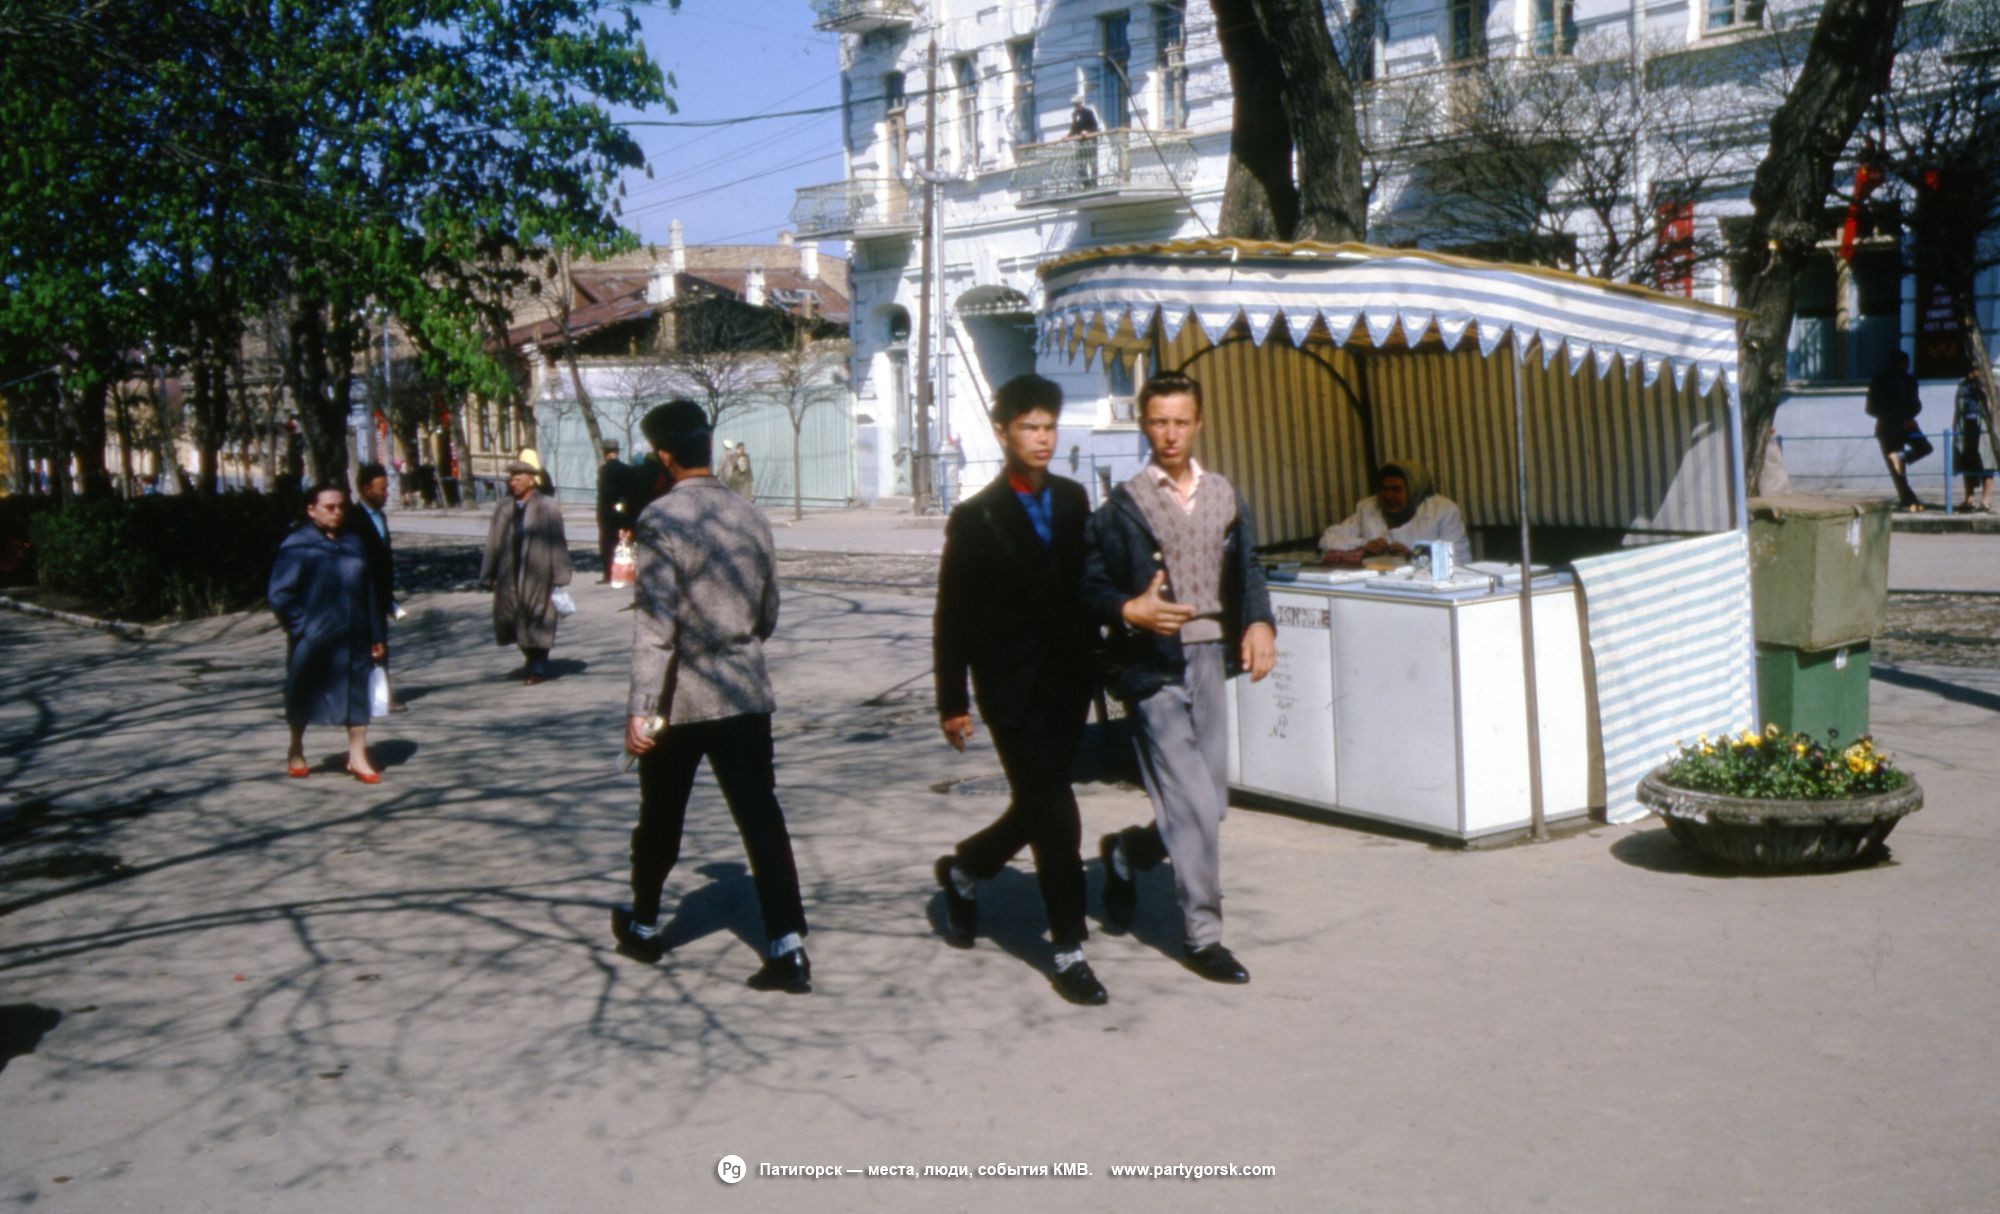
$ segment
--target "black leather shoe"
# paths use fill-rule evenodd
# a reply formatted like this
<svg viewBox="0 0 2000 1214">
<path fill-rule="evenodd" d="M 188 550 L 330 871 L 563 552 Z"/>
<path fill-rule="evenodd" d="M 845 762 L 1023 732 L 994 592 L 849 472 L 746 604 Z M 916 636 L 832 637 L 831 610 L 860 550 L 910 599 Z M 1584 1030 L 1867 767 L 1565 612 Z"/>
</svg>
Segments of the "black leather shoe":
<svg viewBox="0 0 2000 1214">
<path fill-rule="evenodd" d="M 968 948 L 973 946 L 977 928 L 977 902 L 960 894 L 952 878 L 951 872 L 956 856 L 948 854 L 939 858 L 934 867 L 935 877 L 944 894 L 945 900 L 946 939 L 957 947 Z"/>
<path fill-rule="evenodd" d="M 616 951 L 621 955 L 646 964 L 657 964 L 662 958 L 664 951 L 663 937 L 658 933 L 644 939 L 632 931 L 632 911 L 623 906 L 612 909 L 612 931 L 617 944 Z"/>
<path fill-rule="evenodd" d="M 1055 989 L 1064 999 L 1073 1004 L 1092 1006 L 1102 1005 L 1108 1002 L 1108 993 L 1102 984 L 1095 976 L 1087 962 L 1079 962 L 1069 967 L 1057 971 L 1052 980 Z"/>
<path fill-rule="evenodd" d="M 1120 876 L 1113 861 L 1113 855 L 1119 843 L 1120 835 L 1115 833 L 1103 836 L 1100 841 L 1100 852 L 1105 878 L 1103 897 L 1106 920 L 1113 926 L 1120 929 L 1129 928 L 1136 910 L 1137 892 L 1136 882 L 1133 878 Z"/>
<path fill-rule="evenodd" d="M 1229 984 L 1243 984 L 1251 980 L 1247 970 L 1233 954 L 1219 942 L 1196 949 L 1184 949 L 1183 963 L 1199 976 L 1214 982 Z"/>
<path fill-rule="evenodd" d="M 762 991 L 781 991 L 792 994 L 806 994 L 812 991 L 810 962 L 804 949 L 800 948 L 787 953 L 781 957 L 767 960 L 760 969 L 746 980 L 750 988 Z"/>
</svg>

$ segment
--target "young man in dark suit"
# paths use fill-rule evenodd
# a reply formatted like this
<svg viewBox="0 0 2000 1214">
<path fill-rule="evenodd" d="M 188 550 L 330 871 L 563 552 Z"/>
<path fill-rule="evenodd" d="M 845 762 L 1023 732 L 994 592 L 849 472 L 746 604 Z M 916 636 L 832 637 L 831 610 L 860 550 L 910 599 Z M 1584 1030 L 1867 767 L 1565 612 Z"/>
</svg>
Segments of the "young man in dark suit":
<svg viewBox="0 0 2000 1214">
<path fill-rule="evenodd" d="M 357 536 L 364 552 L 374 610 L 383 618 L 385 626 L 396 618 L 393 548 L 386 512 L 389 489 L 388 471 L 379 461 L 360 464 L 355 473 L 355 504 L 344 517 L 341 529 Z M 392 712 L 405 712 L 403 701 L 396 700 L 391 703 Z M 382 663 L 386 670 L 386 655 Z"/>
<path fill-rule="evenodd" d="M 944 892 L 950 939 L 969 948 L 977 932 L 977 882 L 995 876 L 1024 845 L 1032 850 L 1056 956 L 1054 986 L 1065 999 L 1082 1004 L 1106 1003 L 1106 992 L 1083 958 L 1085 882 L 1080 852 L 1081 825 L 1070 777 L 1091 694 L 1090 647 L 1092 633 L 1077 600 L 1089 499 L 1081 485 L 1049 474 L 1063 399 L 1058 385 L 1029 374 L 1000 387 L 991 416 L 1007 465 L 993 483 L 954 509 L 948 522 L 934 625 L 934 667 L 939 718 L 946 741 L 961 752 L 974 732 L 966 688 L 968 669 L 974 693 L 1009 781 L 1012 803 L 1001 817 L 936 862 L 935 875 Z"/>
</svg>

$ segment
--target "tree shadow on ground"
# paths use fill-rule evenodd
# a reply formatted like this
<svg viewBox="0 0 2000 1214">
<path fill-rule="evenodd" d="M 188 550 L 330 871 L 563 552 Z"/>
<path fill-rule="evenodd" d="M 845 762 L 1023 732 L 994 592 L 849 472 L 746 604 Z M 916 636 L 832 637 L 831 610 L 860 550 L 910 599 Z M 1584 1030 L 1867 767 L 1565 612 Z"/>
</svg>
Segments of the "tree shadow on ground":
<svg viewBox="0 0 2000 1214">
<path fill-rule="evenodd" d="M 916 878 L 949 839 L 925 786 L 958 762 L 938 738 L 927 670 L 928 605 L 914 599 L 890 607 L 790 592 L 772 666 L 780 682 L 779 787 L 798 857 L 807 913 L 827 944 L 811 1000 L 774 999 L 742 985 L 764 934 L 740 839 L 709 772 L 695 785 L 682 863 L 667 887 L 669 961 L 643 969 L 614 954 L 606 912 L 624 897 L 624 863 L 638 792 L 616 763 L 630 625 L 602 595 L 564 635 L 578 677 L 556 696 L 508 695 L 493 686 L 509 655 L 493 646 L 482 597 L 468 595 L 412 611 L 427 626 L 399 635 L 398 666 L 432 698 L 370 750 L 396 773 L 380 786 L 282 776 L 281 643 L 268 623 L 154 648 L 91 641 L 52 657 L 47 633 L 0 629 L 0 662 L 13 656 L 35 703 L 0 706 L 0 755 L 27 772 L 0 835 L 10 861 L 61 851 L 123 857 L 124 870 L 29 882 L 1 892 L 0 966 L 20 1002 L 97 998 L 107 1013 L 64 1026 L 63 1047 L 38 1081 L 57 1091 L 130 1083 L 155 1095 L 120 1133 L 203 1145 L 245 1140 L 274 1126 L 303 1129 L 315 1143 L 373 1130 L 406 1099 L 524 1110 L 557 1093 L 606 1093 L 638 1104 L 662 1081 L 674 1085 L 672 1108 L 646 1113 L 649 1131 L 699 1122 L 710 1091 L 748 1084 L 856 1112 L 856 1074 L 905 1075 L 971 1034 L 1036 1031 L 1064 1012 L 1055 999 L 975 998 L 946 981 L 955 958 L 921 938 Z M 1038 888 L 1019 870 L 995 885 L 990 905 L 997 945 L 1040 971 L 1047 958 Z M 313 1189 L 367 1166 L 331 1149 L 270 1158 L 262 1179 Z M 1176 933 L 1170 883 L 1150 886 L 1144 907 Z M 823 1002 L 863 1000 L 864 1016 L 828 1017 Z M 919 1111 L 871 1111 L 889 1127 L 917 1125 Z M 834 672 L 789 685 L 788 663 Z M 199 658 L 160 680 L 158 658 Z M 969 766 L 997 771 L 989 749 Z"/>
</svg>

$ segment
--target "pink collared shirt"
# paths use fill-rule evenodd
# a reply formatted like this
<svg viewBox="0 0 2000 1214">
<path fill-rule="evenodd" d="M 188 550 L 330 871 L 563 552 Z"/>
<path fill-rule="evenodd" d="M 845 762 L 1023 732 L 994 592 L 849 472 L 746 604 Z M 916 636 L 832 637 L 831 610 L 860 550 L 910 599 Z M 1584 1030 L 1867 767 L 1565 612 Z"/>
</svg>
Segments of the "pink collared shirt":
<svg viewBox="0 0 2000 1214">
<path fill-rule="evenodd" d="M 1149 460 L 1145 467 L 1145 471 L 1153 483 L 1165 489 L 1184 513 L 1192 514 L 1203 473 L 1198 461 L 1190 458 L 1189 465 L 1190 474 L 1184 490 L 1155 462 Z"/>
</svg>

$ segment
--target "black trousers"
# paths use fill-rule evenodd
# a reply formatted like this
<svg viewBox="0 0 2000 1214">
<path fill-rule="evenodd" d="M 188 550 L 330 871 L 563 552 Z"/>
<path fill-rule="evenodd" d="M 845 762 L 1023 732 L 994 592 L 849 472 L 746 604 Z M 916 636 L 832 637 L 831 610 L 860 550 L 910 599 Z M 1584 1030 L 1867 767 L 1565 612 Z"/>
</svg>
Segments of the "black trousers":
<svg viewBox="0 0 2000 1214">
<path fill-rule="evenodd" d="M 751 714 L 669 727 L 639 763 L 641 798 L 640 820 L 631 840 L 633 911 L 636 922 L 650 923 L 659 917 L 663 886 L 679 857 L 687 804 L 698 765 L 705 756 L 727 802 L 746 847 L 768 941 L 807 931 L 796 868 L 782 809 L 776 799 L 770 715 Z"/>
<path fill-rule="evenodd" d="M 600 522 L 598 534 L 598 548 L 602 565 L 602 578 L 609 579 L 618 539 L 620 526 L 614 521 L 609 523 Z"/>
<path fill-rule="evenodd" d="M 1063 952 L 1078 947 L 1088 934 L 1085 922 L 1085 875 L 1080 855 L 1081 821 L 1071 782 L 1072 765 L 1081 739 L 1088 706 L 1087 696 L 1052 697 L 1045 710 L 1013 725 L 988 724 L 1013 796 L 1008 809 L 991 825 L 958 844 L 955 853 L 959 865 L 972 877 L 985 880 L 997 874 L 1025 845 L 1032 853 L 1054 946 Z"/>
</svg>

